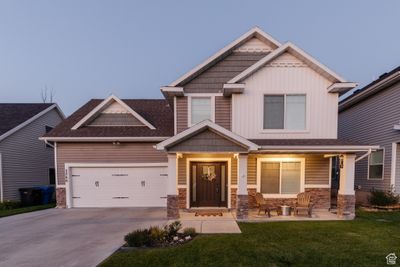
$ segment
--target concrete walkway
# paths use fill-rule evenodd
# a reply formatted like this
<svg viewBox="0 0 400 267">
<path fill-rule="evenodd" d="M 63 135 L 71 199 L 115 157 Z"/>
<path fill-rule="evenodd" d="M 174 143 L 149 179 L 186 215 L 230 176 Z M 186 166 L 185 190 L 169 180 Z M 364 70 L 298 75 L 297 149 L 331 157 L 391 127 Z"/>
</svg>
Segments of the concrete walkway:
<svg viewBox="0 0 400 267">
<path fill-rule="evenodd" d="M 183 228 L 192 227 L 196 229 L 196 232 L 204 234 L 209 234 L 230 233 L 242 233 L 235 219 L 232 214 L 233 213 L 228 212 L 224 212 L 222 216 L 195 216 L 195 212 L 181 212 L 180 215 L 181 216 L 179 220 L 181 221 Z"/>
<path fill-rule="evenodd" d="M 101 208 L 97 209 L 52 209 L 0 218 L 0 266 L 58 266 L 74 266 L 85 267 L 96 266 L 123 244 L 123 236 L 133 230 L 140 228 L 146 228 L 152 225 L 164 226 L 167 221 L 165 217 L 166 213 L 165 209 L 135 208 Z"/>
</svg>

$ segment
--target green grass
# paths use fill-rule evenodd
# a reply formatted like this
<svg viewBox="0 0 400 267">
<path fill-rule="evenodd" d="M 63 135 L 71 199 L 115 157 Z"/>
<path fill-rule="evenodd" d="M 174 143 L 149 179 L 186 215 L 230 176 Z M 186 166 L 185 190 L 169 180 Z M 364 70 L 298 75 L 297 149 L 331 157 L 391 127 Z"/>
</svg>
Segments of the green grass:
<svg viewBox="0 0 400 267">
<path fill-rule="evenodd" d="M 47 209 L 52 208 L 53 208 L 56 206 L 53 202 L 52 204 L 40 205 L 36 206 L 24 207 L 15 209 L 5 210 L 0 210 L 0 218 L 3 217 L 10 216 L 18 214 L 30 212 Z"/>
<path fill-rule="evenodd" d="M 200 235 L 191 242 L 180 247 L 149 249 L 125 252 L 117 252 L 100 265 L 104 267 L 109 266 L 386 266 L 385 256 L 391 252 L 400 255 L 400 212 L 385 212 L 373 213 L 359 211 L 355 220 L 351 221 L 303 222 L 239 223 L 243 234 Z"/>
</svg>

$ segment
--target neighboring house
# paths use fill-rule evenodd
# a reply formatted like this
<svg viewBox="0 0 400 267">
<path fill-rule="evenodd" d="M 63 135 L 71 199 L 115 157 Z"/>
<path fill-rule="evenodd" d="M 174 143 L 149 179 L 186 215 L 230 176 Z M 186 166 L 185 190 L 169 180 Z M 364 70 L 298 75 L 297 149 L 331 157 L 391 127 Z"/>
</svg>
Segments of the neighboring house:
<svg viewBox="0 0 400 267">
<path fill-rule="evenodd" d="M 372 153 L 368 156 L 356 163 L 355 185 L 357 190 L 357 197 L 360 202 L 365 202 L 368 195 L 371 189 L 384 190 L 386 191 L 394 189 L 396 193 L 400 193 L 400 66 L 387 73 L 383 74 L 377 79 L 363 88 L 356 91 L 339 103 L 339 137 L 379 145 L 382 148 Z"/>
<path fill-rule="evenodd" d="M 57 167 L 57 199 L 59 207 L 81 207 L 166 206 L 168 217 L 173 218 L 179 217 L 179 210 L 207 207 L 236 209 L 238 218 L 246 218 L 248 209 L 255 206 L 255 192 L 260 192 L 276 204 L 292 204 L 299 192 L 311 193 L 316 208 L 329 209 L 331 201 L 331 158 L 340 154 L 342 168 L 338 201 L 338 215 L 354 214 L 354 165 L 356 152 L 366 152 L 377 147 L 337 139 L 338 95 L 354 88 L 356 84 L 348 82 L 291 43 L 282 44 L 258 28 L 254 28 L 169 85 L 161 88 L 165 100 L 122 100 L 112 95 L 104 100 L 91 100 L 52 131 L 44 136 L 45 140 L 55 142 Z"/>
<path fill-rule="evenodd" d="M 39 139 L 44 134 L 52 129 L 64 119 L 64 115 L 56 104 L 32 103 L 24 103 L 12 104 L 0 103 L 0 200 L 20 200 L 19 188 L 36 186 L 54 184 L 55 180 L 54 161 L 54 149 Z"/>
</svg>

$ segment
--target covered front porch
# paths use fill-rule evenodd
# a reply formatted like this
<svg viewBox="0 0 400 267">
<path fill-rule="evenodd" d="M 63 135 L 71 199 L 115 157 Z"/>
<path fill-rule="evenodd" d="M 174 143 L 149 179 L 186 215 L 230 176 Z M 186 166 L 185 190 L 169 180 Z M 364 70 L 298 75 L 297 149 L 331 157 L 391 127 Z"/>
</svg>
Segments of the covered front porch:
<svg viewBox="0 0 400 267">
<path fill-rule="evenodd" d="M 352 148 L 348 146 L 342 146 L 321 144 L 317 147 L 286 146 L 284 150 L 278 145 L 267 147 L 239 136 L 209 121 L 204 121 L 157 145 L 157 149 L 165 150 L 168 154 L 167 214 L 169 218 L 178 218 L 186 213 L 206 210 L 211 211 L 232 212 L 236 219 L 243 220 L 253 219 L 258 220 L 265 219 L 258 215 L 254 216 L 253 210 L 259 206 L 255 194 L 260 193 L 266 201 L 276 208 L 283 206 L 295 207 L 299 193 L 306 193 L 311 199 L 313 206 L 311 219 L 353 218 L 355 213 L 354 178 L 354 169 L 356 158 L 356 151 L 364 151 L 359 148 Z M 331 208 L 331 197 L 332 157 L 339 157 L 340 175 L 336 214 L 330 212 Z M 267 220 L 287 220 L 291 218 L 287 216 L 272 216 Z M 301 216 L 296 216 L 292 218 L 297 220 Z"/>
</svg>

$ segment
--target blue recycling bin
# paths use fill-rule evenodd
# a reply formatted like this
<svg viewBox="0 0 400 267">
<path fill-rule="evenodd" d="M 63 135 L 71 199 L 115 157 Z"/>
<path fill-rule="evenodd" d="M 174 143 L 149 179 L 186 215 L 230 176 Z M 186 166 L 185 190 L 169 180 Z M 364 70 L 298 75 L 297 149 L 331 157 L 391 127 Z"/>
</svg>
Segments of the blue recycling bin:
<svg viewBox="0 0 400 267">
<path fill-rule="evenodd" d="M 54 186 L 38 186 L 40 187 L 36 187 L 41 190 L 42 194 L 41 200 L 41 204 L 48 204 L 52 202 L 52 198 L 54 191 Z"/>
</svg>

